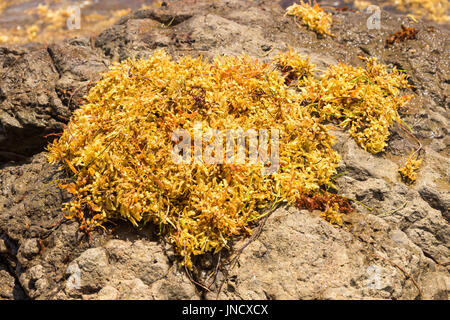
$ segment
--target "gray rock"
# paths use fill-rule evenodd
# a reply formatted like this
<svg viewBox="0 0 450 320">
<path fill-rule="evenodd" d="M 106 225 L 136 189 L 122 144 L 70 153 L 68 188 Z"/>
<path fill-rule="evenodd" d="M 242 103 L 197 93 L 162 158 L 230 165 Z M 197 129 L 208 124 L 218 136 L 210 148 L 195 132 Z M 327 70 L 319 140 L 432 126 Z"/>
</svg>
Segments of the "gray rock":
<svg viewBox="0 0 450 320">
<path fill-rule="evenodd" d="M 427 273 L 422 277 L 421 282 L 422 289 L 424 293 L 424 298 L 429 300 L 433 299 L 438 300 L 448 300 L 449 296 L 450 278 L 447 271 L 437 271 L 435 272 L 431 272 Z"/>
<path fill-rule="evenodd" d="M 111 286 L 105 286 L 99 291 L 96 297 L 99 300 L 114 300 L 118 299 L 119 295 L 119 293 L 117 289 Z"/>
<path fill-rule="evenodd" d="M 0 265 L 0 300 L 13 299 L 14 297 L 13 290 L 15 285 L 15 281 L 14 277 L 10 274 L 4 266 Z"/>
<path fill-rule="evenodd" d="M 115 239 L 107 242 L 101 247 L 92 248 L 85 251 L 69 265 L 66 271 L 67 278 L 65 288 L 65 293 L 74 298 L 91 299 L 119 299 L 123 300 L 172 299 L 188 299 L 199 298 L 194 285 L 187 279 L 185 274 L 169 271 L 170 263 L 163 253 L 161 246 L 154 242 L 143 240 L 139 240 L 134 242 Z"/>
<path fill-rule="evenodd" d="M 66 286 L 69 291 L 78 290 L 82 292 L 95 292 L 100 290 L 106 283 L 106 278 L 108 274 L 108 259 L 105 250 L 102 248 L 96 247 L 98 248 L 92 248 L 85 251 L 75 260 L 68 266 L 67 271 L 69 278 Z"/>
<path fill-rule="evenodd" d="M 18 258 L 21 263 L 25 263 L 25 260 L 30 260 L 34 257 L 40 252 L 40 248 L 39 243 L 37 239 L 27 239 L 22 246 L 20 246 L 18 254 Z"/>
<path fill-rule="evenodd" d="M 389 234 L 391 227 L 381 219 L 373 216 L 362 217 L 357 214 L 347 217 L 347 228 L 337 228 L 325 222 L 316 214 L 291 208 L 287 209 L 279 208 L 270 216 L 259 238 L 253 242 L 243 251 L 234 269 L 229 273 L 219 297 L 223 299 L 399 299 L 411 299 L 418 295 L 417 289 L 407 285 L 408 279 L 390 261 L 394 261 L 416 277 L 429 262 L 418 247 L 408 239 L 406 235 L 399 230 L 393 230 L 393 234 L 403 240 L 399 243 L 390 239 Z M 215 299 L 215 293 L 207 294 L 207 298 Z M 237 244 L 238 249 L 245 240 Z"/>
<path fill-rule="evenodd" d="M 22 160 L 31 155 L 41 151 L 49 141 L 44 135 L 62 130 L 64 124 L 68 121 L 72 111 L 82 103 L 81 99 L 87 92 L 88 84 L 100 79 L 100 73 L 105 71 L 108 62 L 89 47 L 78 44 L 74 44 L 70 43 L 60 44 L 52 44 L 46 49 L 35 49 L 16 54 L 5 48 L 1 48 L 6 55 L 10 57 L 0 70 L 2 81 L 0 81 L 0 129 L 2 142 L 0 148 L 0 161 L 9 160 Z"/>
</svg>

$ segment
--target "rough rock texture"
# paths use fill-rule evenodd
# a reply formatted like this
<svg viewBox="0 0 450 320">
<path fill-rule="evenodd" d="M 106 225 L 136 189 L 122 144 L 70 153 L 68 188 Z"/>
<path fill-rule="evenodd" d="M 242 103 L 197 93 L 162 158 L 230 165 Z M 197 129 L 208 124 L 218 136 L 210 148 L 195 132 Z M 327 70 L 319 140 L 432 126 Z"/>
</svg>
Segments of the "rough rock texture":
<svg viewBox="0 0 450 320">
<path fill-rule="evenodd" d="M 291 209 L 279 209 L 273 213 L 265 226 L 265 230 L 257 240 L 251 243 L 241 255 L 238 265 L 232 271 L 220 298 L 230 299 L 331 299 L 342 298 L 357 299 L 368 298 L 411 299 L 417 296 L 417 290 L 394 265 L 383 259 L 384 256 L 403 266 L 408 273 L 415 277 L 420 276 L 423 270 L 429 267 L 429 262 L 418 247 L 401 231 L 392 227 L 382 219 L 369 215 L 361 216 L 356 214 L 347 218 L 347 230 L 336 228 L 325 222 L 316 214 L 297 210 Z"/>
<path fill-rule="evenodd" d="M 0 161 L 11 160 L 21 160 L 42 150 L 48 142 L 46 135 L 55 132 L 60 132 L 76 106 L 80 104 L 82 96 L 86 94 L 89 81 L 99 80 L 99 73 L 105 71 L 108 63 L 106 59 L 99 55 L 86 42 L 73 40 L 63 44 L 53 44 L 46 48 L 35 48 L 28 50 L 0 48 L 0 70 L 2 80 L 0 86 Z"/>
<path fill-rule="evenodd" d="M 107 297 L 111 292 L 111 287 L 117 289 L 117 299 L 199 299 L 195 286 L 189 280 L 185 274 L 176 269 L 173 263 L 174 255 L 167 246 L 158 242 L 151 227 L 140 231 L 124 226 L 107 234 L 95 234 L 90 245 L 83 233 L 78 233 L 78 223 L 62 219 L 61 205 L 70 199 L 67 194 L 59 189 L 57 185 L 63 180 L 62 172 L 47 163 L 44 152 L 32 157 L 31 163 L 18 166 L 7 166 L 0 171 L 0 227 L 0 253 L 18 280 L 27 297 L 34 299 L 98 299 Z M 0 281 L 1 295 L 12 299 L 11 293 L 17 284 L 12 276 Z"/>
<path fill-rule="evenodd" d="M 321 38 L 284 15 L 282 8 L 272 1 L 190 1 L 188 6 L 168 1 L 168 5 L 157 10 L 143 10 L 132 14 L 99 35 L 96 40 L 74 39 L 44 47 L 0 48 L 0 209 L 0 299 L 213 299 L 217 297 L 229 299 L 417 299 L 447 299 L 450 280 L 448 267 L 450 229 L 448 224 L 450 203 L 449 172 L 450 163 L 448 98 L 450 87 L 448 30 L 422 23 L 414 24 L 419 30 L 417 39 L 385 47 L 386 38 L 400 29 L 400 24 L 411 25 L 407 18 L 382 12 L 381 30 L 368 30 L 366 26 L 368 14 L 330 10 L 333 14 L 332 37 Z M 425 159 L 416 184 L 408 187 L 400 181 L 397 170 L 417 143 L 397 126 L 393 126 L 388 149 L 377 156 L 366 153 L 345 133 L 336 128 L 337 148 L 342 157 L 339 171 L 345 173 L 335 180 L 339 193 L 353 199 L 355 212 L 346 216 L 344 227 L 334 227 L 323 221 L 317 212 L 310 213 L 287 207 L 279 208 L 269 216 L 259 236 L 244 249 L 234 265 L 216 264 L 227 260 L 227 253 L 199 258 L 197 272 L 191 273 L 179 268 L 171 247 L 158 237 L 151 225 L 139 231 L 123 223 L 107 226 L 107 231 L 92 233 L 92 241 L 79 231 L 77 222 L 62 219 L 61 205 L 70 197 L 56 186 L 64 181 L 64 175 L 57 167 L 47 164 L 43 148 L 50 139 L 47 134 L 60 131 L 91 85 L 112 61 L 135 57 L 144 57 L 157 48 L 163 48 L 176 57 L 187 55 L 248 54 L 264 61 L 289 46 L 311 57 L 320 69 L 339 61 L 361 66 L 358 56 L 376 56 L 384 63 L 405 69 L 412 79 L 414 99 L 402 113 L 403 120 L 411 126 L 424 145 Z M 247 239 L 236 239 L 229 254 L 245 245 Z M 192 279 L 209 286 L 212 277 L 215 281 L 208 290 L 193 283 Z"/>
</svg>

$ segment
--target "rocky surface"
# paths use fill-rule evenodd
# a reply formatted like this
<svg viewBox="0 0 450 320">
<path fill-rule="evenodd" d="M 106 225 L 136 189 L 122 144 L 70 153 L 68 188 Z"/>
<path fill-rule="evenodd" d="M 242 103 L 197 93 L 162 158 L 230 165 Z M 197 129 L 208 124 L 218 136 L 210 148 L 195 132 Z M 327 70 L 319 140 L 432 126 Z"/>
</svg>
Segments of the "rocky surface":
<svg viewBox="0 0 450 320">
<path fill-rule="evenodd" d="M 64 44 L 53 44 L 45 48 L 36 47 L 30 50 L 0 48 L 0 71 L 2 78 L 0 85 L 0 160 L 22 160 L 42 150 L 48 142 L 47 135 L 56 132 L 60 132 L 77 104 L 81 103 L 81 97 L 86 94 L 89 83 L 99 79 L 99 73 L 107 69 L 108 61 L 96 53 L 86 42 L 74 40 Z"/>
<path fill-rule="evenodd" d="M 448 98 L 450 87 L 448 30 L 422 23 L 413 24 L 408 18 L 382 12 L 381 30 L 367 30 L 367 13 L 331 11 L 333 15 L 332 37 L 321 38 L 284 15 L 283 9 L 271 1 L 196 1 L 184 6 L 168 1 L 168 5 L 156 10 L 143 10 L 126 17 L 94 39 L 75 39 L 42 47 L 37 46 L 0 48 L 0 202 L 0 299 L 226 299 L 447 299 L 450 279 L 448 267 L 450 229 L 448 224 L 450 203 L 449 172 L 449 125 Z M 323 221 L 318 214 L 287 207 L 279 208 L 269 216 L 257 238 L 246 246 L 234 264 L 223 264 L 249 239 L 237 239 L 228 254 L 199 258 L 197 272 L 191 273 L 179 268 L 171 247 L 158 237 L 151 226 L 138 231 L 123 223 L 107 226 L 107 231 L 92 233 L 92 241 L 78 231 L 78 222 L 62 219 L 61 204 L 69 199 L 69 195 L 57 188 L 65 175 L 57 168 L 46 163 L 44 148 L 55 132 L 61 131 L 74 109 L 82 103 L 82 97 L 112 61 L 135 57 L 144 57 L 157 48 L 163 48 L 176 57 L 187 55 L 247 54 L 264 60 L 289 47 L 310 56 L 320 69 L 339 61 L 360 65 L 359 56 L 376 56 L 384 63 L 407 70 L 411 77 L 413 100 L 402 112 L 402 117 L 424 144 L 425 159 L 416 184 L 408 187 L 400 181 L 397 170 L 416 143 L 412 138 L 394 125 L 387 151 L 375 156 L 365 152 L 345 133 L 336 129 L 337 143 L 335 147 L 343 157 L 338 171 L 345 173 L 335 180 L 340 193 L 354 200 L 355 212 L 346 216 L 344 227 L 335 227 Z M 400 29 L 401 23 L 419 28 L 417 39 L 385 47 L 386 38 Z"/>
</svg>

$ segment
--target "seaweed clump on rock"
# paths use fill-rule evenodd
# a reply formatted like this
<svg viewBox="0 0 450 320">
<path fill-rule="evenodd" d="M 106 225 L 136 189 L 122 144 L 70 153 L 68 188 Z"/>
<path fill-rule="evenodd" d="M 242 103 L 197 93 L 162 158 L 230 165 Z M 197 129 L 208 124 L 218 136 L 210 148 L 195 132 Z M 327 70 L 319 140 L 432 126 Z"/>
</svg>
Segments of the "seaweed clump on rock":
<svg viewBox="0 0 450 320">
<path fill-rule="evenodd" d="M 211 63 L 202 58 L 185 57 L 176 62 L 163 51 L 155 51 L 148 59 L 123 61 L 115 64 L 89 92 L 86 103 L 74 113 L 62 136 L 49 147 L 49 161 L 53 163 L 62 162 L 73 176 L 73 181 L 62 186 L 76 197 L 65 206 L 69 218 L 79 218 L 82 229 L 89 230 L 109 220 L 124 219 L 136 226 L 152 223 L 160 227 L 161 234 L 168 237 L 186 266 L 192 267 L 192 256 L 222 249 L 232 236 L 251 232 L 251 222 L 257 220 L 263 215 L 262 210 L 282 201 L 293 203 L 303 194 L 313 194 L 330 185 L 330 179 L 336 172 L 340 156 L 332 148 L 334 137 L 301 104 L 302 96 L 299 91 L 286 85 L 285 79 L 273 64 L 265 64 L 246 56 L 234 57 L 217 57 Z M 270 156 L 258 154 L 258 161 L 219 161 L 223 155 L 219 153 L 224 142 L 211 132 L 238 129 L 259 135 L 259 145 L 268 139 L 259 131 L 279 132 L 278 158 L 274 158 L 275 146 L 270 145 Z M 203 136 L 201 145 L 186 141 L 194 151 L 194 158 L 203 152 L 203 161 L 173 161 L 173 149 L 181 141 L 175 133 L 183 129 L 192 137 Z M 264 169 L 275 164 L 279 167 L 271 174 L 265 174 Z M 245 153 L 250 159 L 254 153 L 246 142 Z"/>
<path fill-rule="evenodd" d="M 390 69 L 386 66 L 377 62 L 376 58 L 366 58 L 366 68 L 355 67 L 341 63 L 330 66 L 326 72 L 318 80 L 311 78 L 307 81 L 303 81 L 299 87 L 303 93 L 306 101 L 311 102 L 307 105 L 311 112 L 316 112 L 321 120 L 338 120 L 341 127 L 348 129 L 349 133 L 361 147 L 367 151 L 375 154 L 384 150 L 390 133 L 389 129 L 394 121 L 401 121 L 397 110 L 406 105 L 411 97 L 407 95 L 402 95 L 401 90 L 408 87 L 407 74 L 395 68 Z"/>
</svg>

